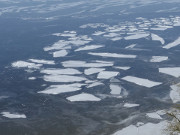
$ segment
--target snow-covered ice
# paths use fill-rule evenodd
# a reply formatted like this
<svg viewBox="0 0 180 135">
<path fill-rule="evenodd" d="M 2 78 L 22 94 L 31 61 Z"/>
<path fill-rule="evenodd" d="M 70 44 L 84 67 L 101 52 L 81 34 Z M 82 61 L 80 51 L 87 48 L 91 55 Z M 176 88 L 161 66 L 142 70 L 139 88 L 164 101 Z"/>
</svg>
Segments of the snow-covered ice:
<svg viewBox="0 0 180 135">
<path fill-rule="evenodd" d="M 55 94 L 53 95 L 64 93 L 78 91 L 82 89 L 80 88 L 86 84 L 77 83 L 73 83 L 75 84 L 71 84 L 57 85 L 52 85 L 46 89 L 42 91 L 37 92 L 39 93 L 50 94 Z"/>
<path fill-rule="evenodd" d="M 44 64 L 54 65 L 56 63 L 52 60 L 48 60 L 36 59 L 30 59 L 28 60 L 35 63 Z"/>
<path fill-rule="evenodd" d="M 105 46 L 103 45 L 86 45 L 88 46 L 81 47 L 75 50 L 76 51 L 80 51 L 91 50 L 101 48 Z"/>
<path fill-rule="evenodd" d="M 37 64 L 23 61 L 16 61 L 18 62 L 13 62 L 12 65 L 12 67 L 19 68 L 27 68 L 34 69 L 38 69 L 43 65 L 41 64 Z"/>
<path fill-rule="evenodd" d="M 151 36 L 152 40 L 155 41 L 160 41 L 162 43 L 160 44 L 165 44 L 165 42 L 163 38 L 157 35 L 152 33 Z"/>
<path fill-rule="evenodd" d="M 59 57 L 63 57 L 67 55 L 68 54 L 67 50 L 62 50 L 54 52 L 53 53 L 53 57 L 56 57 L 54 58 Z"/>
<path fill-rule="evenodd" d="M 96 56 L 108 57 L 119 58 L 136 58 L 136 55 L 123 54 L 111 53 L 95 53 L 92 52 L 88 53 L 88 54 Z"/>
<path fill-rule="evenodd" d="M 122 79 L 129 82 L 135 83 L 135 84 L 149 88 L 162 84 L 161 82 L 157 82 L 142 78 L 131 76 L 125 76 L 127 77 L 123 77 Z"/>
<path fill-rule="evenodd" d="M 179 45 L 180 45 L 180 36 L 179 38 L 175 40 L 175 41 L 164 46 L 163 47 L 163 48 L 168 49 L 175 47 Z"/>
<path fill-rule="evenodd" d="M 151 57 L 150 62 L 162 62 L 168 60 L 168 56 L 152 56 L 152 59 Z"/>
<path fill-rule="evenodd" d="M 1 114 L 5 117 L 12 119 L 25 118 L 26 118 L 26 115 L 24 114 L 13 113 L 7 112 L 2 112 Z"/>
<path fill-rule="evenodd" d="M 138 104 L 126 103 L 125 102 L 124 107 L 129 108 L 136 107 L 140 105 Z"/>
<path fill-rule="evenodd" d="M 164 68 L 159 68 L 159 72 L 162 73 L 170 75 L 176 77 L 180 77 L 180 67 L 168 67 Z"/>
<path fill-rule="evenodd" d="M 120 95 L 122 90 L 122 89 L 119 85 L 113 84 L 110 85 L 111 92 L 109 92 L 113 95 Z"/>
<path fill-rule="evenodd" d="M 84 70 L 84 74 L 89 75 L 93 74 L 98 73 L 105 70 L 105 68 L 89 68 Z"/>
<path fill-rule="evenodd" d="M 72 101 L 70 102 L 83 101 L 100 101 L 101 99 L 91 94 L 85 93 L 80 93 L 82 94 L 75 95 L 67 98 L 67 100 Z"/>
<path fill-rule="evenodd" d="M 63 74 L 61 75 L 71 75 L 82 74 L 79 70 L 71 68 L 62 69 L 54 68 L 47 68 L 49 69 L 45 69 L 41 70 L 41 73 L 48 74 L 59 75 Z"/>
<path fill-rule="evenodd" d="M 109 79 L 118 75 L 119 73 L 120 72 L 108 71 L 103 71 L 99 73 L 97 77 L 99 79 Z"/>
<path fill-rule="evenodd" d="M 114 66 L 114 68 L 124 70 L 128 70 L 132 67 L 124 66 Z"/>
<path fill-rule="evenodd" d="M 176 84 L 171 86 L 170 97 L 174 104 L 175 103 L 180 102 L 180 83 L 178 84 Z"/>
<path fill-rule="evenodd" d="M 144 38 L 150 35 L 145 33 L 144 34 L 140 33 L 132 35 L 131 35 L 123 38 L 126 40 L 131 40 Z"/>
<path fill-rule="evenodd" d="M 153 113 L 149 113 L 145 114 L 150 118 L 157 119 L 162 119 L 162 118 L 158 113 L 154 112 Z"/>
</svg>

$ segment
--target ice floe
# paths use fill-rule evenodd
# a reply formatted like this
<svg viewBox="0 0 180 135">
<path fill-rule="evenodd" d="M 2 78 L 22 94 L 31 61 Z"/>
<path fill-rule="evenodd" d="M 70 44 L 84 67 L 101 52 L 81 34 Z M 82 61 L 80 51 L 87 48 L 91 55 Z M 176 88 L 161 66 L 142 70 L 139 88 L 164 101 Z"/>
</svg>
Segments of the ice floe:
<svg viewBox="0 0 180 135">
<path fill-rule="evenodd" d="M 180 36 L 179 38 L 175 40 L 175 41 L 164 46 L 163 47 L 163 48 L 168 49 L 175 47 L 179 45 L 180 45 Z"/>
<path fill-rule="evenodd" d="M 53 52 L 53 57 L 63 57 L 67 55 L 68 54 L 67 50 L 61 50 L 59 51 Z"/>
<path fill-rule="evenodd" d="M 93 82 L 93 83 L 86 86 L 88 88 L 90 88 L 95 87 L 101 85 L 105 85 L 101 82 Z"/>
<path fill-rule="evenodd" d="M 118 75 L 119 73 L 120 72 L 108 71 L 103 71 L 99 73 L 97 77 L 99 79 L 109 79 Z"/>
<path fill-rule="evenodd" d="M 12 119 L 25 118 L 26 118 L 26 115 L 24 114 L 13 113 L 7 112 L 2 112 L 2 114 L 1 112 L 2 116 Z"/>
<path fill-rule="evenodd" d="M 150 62 L 160 62 L 168 60 L 168 56 L 152 56 L 152 59 L 151 57 Z"/>
<path fill-rule="evenodd" d="M 108 57 L 119 58 L 136 58 L 136 55 L 120 54 L 114 53 L 95 53 L 92 52 L 88 53 L 88 54 L 96 56 Z"/>
<path fill-rule="evenodd" d="M 131 49 L 135 47 L 136 45 L 137 44 L 132 44 L 124 48 L 127 49 Z"/>
<path fill-rule="evenodd" d="M 165 42 L 163 38 L 155 34 L 151 34 L 152 40 L 156 41 L 160 41 L 162 43 L 160 44 L 165 44 Z"/>
<path fill-rule="evenodd" d="M 34 63 L 45 64 L 54 65 L 56 63 L 52 60 L 44 60 L 40 59 L 42 60 L 36 59 L 30 59 L 28 60 Z"/>
<path fill-rule="evenodd" d="M 122 90 L 122 89 L 119 85 L 111 84 L 110 86 L 111 92 L 110 93 L 114 95 L 120 95 Z"/>
<path fill-rule="evenodd" d="M 157 119 L 162 119 L 162 118 L 158 113 L 154 112 L 153 113 L 149 113 L 145 114 L 150 118 Z"/>
<path fill-rule="evenodd" d="M 18 62 L 13 62 L 12 65 L 12 67 L 19 68 L 27 68 L 34 69 L 38 69 L 44 64 L 37 64 L 23 61 L 16 61 Z"/>
<path fill-rule="evenodd" d="M 89 75 L 93 74 L 98 73 L 105 70 L 105 68 L 88 68 L 90 69 L 85 69 L 84 72 L 84 74 Z"/>
<path fill-rule="evenodd" d="M 65 75 L 44 75 L 43 78 L 45 81 L 50 82 L 79 82 L 87 80 L 86 78 L 79 76 Z"/>
<path fill-rule="evenodd" d="M 175 103 L 180 102 L 180 83 L 178 84 L 176 84 L 171 86 L 170 97 L 174 104 Z"/>
<path fill-rule="evenodd" d="M 131 125 L 122 129 L 122 130 L 116 132 L 112 135 L 152 135 L 153 132 L 153 135 L 166 135 L 166 133 L 165 129 L 167 128 L 168 124 L 168 122 L 167 121 L 163 121 L 161 122 L 156 124 L 154 123 L 147 123 L 141 126 L 138 126 L 138 127 L 134 125 Z"/>
<path fill-rule="evenodd" d="M 180 67 L 168 67 L 164 68 L 159 68 L 159 72 L 162 73 L 170 75 L 176 77 L 180 77 Z"/>
<path fill-rule="evenodd" d="M 145 33 L 143 34 L 136 34 L 125 37 L 123 38 L 126 40 L 132 40 L 137 39 L 144 38 L 150 35 Z"/>
<path fill-rule="evenodd" d="M 105 62 L 102 62 L 98 61 L 90 63 L 88 63 L 85 61 L 75 61 L 69 60 L 71 61 L 66 61 L 62 62 L 62 65 L 65 67 L 92 67 L 96 68 L 101 67 L 107 67 L 115 65 L 114 64 L 113 62 L 107 62 L 109 63 Z"/>
<path fill-rule="evenodd" d="M 27 79 L 32 80 L 36 80 L 36 77 L 30 77 Z"/>
<path fill-rule="evenodd" d="M 80 93 L 82 94 L 75 95 L 67 98 L 67 100 L 72 101 L 70 102 L 83 101 L 100 101 L 101 99 L 91 94 L 85 93 Z"/>
<path fill-rule="evenodd" d="M 124 70 L 128 70 L 132 67 L 120 66 L 114 66 L 114 68 Z"/>
<path fill-rule="evenodd" d="M 129 108 L 136 107 L 140 105 L 138 104 L 126 103 L 125 102 L 124 107 Z"/>
<path fill-rule="evenodd" d="M 39 72 L 46 74 L 61 75 L 61 74 L 64 75 L 62 74 L 67 75 L 71 75 L 82 74 L 79 70 L 71 68 L 62 69 L 54 68 L 47 68 L 49 69 L 44 69 Z"/>
<path fill-rule="evenodd" d="M 90 50 L 97 49 L 105 46 L 103 45 L 86 45 L 88 46 L 81 47 L 75 50 L 76 51 L 81 51 Z"/>
<path fill-rule="evenodd" d="M 71 84 L 57 85 L 52 85 L 46 89 L 42 91 L 37 92 L 39 93 L 48 94 L 55 94 L 53 95 L 64 93 L 78 91 L 82 89 L 80 88 L 86 84 L 77 83 L 73 83 L 75 84 Z"/>
<path fill-rule="evenodd" d="M 134 83 L 138 85 L 143 86 L 149 88 L 162 84 L 161 82 L 157 82 L 146 79 L 136 77 L 132 76 L 127 76 L 123 78 L 122 79 L 129 82 Z"/>
</svg>

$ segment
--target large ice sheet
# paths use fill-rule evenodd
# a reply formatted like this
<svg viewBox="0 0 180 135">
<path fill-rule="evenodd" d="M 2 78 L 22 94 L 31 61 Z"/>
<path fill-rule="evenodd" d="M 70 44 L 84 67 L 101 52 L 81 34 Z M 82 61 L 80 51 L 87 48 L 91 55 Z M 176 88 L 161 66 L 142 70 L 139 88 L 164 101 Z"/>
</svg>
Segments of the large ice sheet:
<svg viewBox="0 0 180 135">
<path fill-rule="evenodd" d="M 167 135 L 165 129 L 167 128 L 168 124 L 168 122 L 167 121 L 163 121 L 161 122 L 156 124 L 152 123 L 148 123 L 138 127 L 134 125 L 131 125 L 127 127 L 122 129 L 122 130 L 116 132 L 112 135 L 152 135 L 153 132 L 153 135 Z"/>
<path fill-rule="evenodd" d="M 24 114 L 13 113 L 7 112 L 2 112 L 1 114 L 5 117 L 12 119 L 25 118 L 26 118 L 26 115 Z"/>
<path fill-rule="evenodd" d="M 146 79 L 136 77 L 132 76 L 128 76 L 121 78 L 126 81 L 134 83 L 138 85 L 144 86 L 149 88 L 162 84 L 161 82 L 157 82 Z"/>
<path fill-rule="evenodd" d="M 180 77 L 180 67 L 168 67 L 164 68 L 159 68 L 159 72 L 162 73 L 170 75 L 176 77 Z"/>
<path fill-rule="evenodd" d="M 92 52 L 88 53 L 88 54 L 96 56 L 108 57 L 119 58 L 136 58 L 136 55 L 123 54 L 111 53 L 95 53 Z"/>
<path fill-rule="evenodd" d="M 70 102 L 83 101 L 100 101 L 101 99 L 91 94 L 85 93 L 80 93 L 82 94 L 75 95 L 67 98 L 67 100 L 72 101 Z"/>
<path fill-rule="evenodd" d="M 50 94 L 55 94 L 53 95 L 64 93 L 77 91 L 81 90 L 81 86 L 85 85 L 86 84 L 77 83 L 73 83 L 75 84 L 71 84 L 59 85 L 52 85 L 46 89 L 42 91 L 37 92 L 39 93 Z"/>
<path fill-rule="evenodd" d="M 120 72 L 108 71 L 103 71 L 99 73 L 97 77 L 99 79 L 109 79 L 118 75 L 119 73 Z"/>
<path fill-rule="evenodd" d="M 87 80 L 86 78 L 79 76 L 65 75 L 44 75 L 43 79 L 48 82 L 79 82 Z"/>
<path fill-rule="evenodd" d="M 58 69 L 55 68 L 47 68 L 49 69 L 45 69 L 41 70 L 41 73 L 48 74 L 59 75 L 63 74 L 61 75 L 71 75 L 82 74 L 79 70 L 71 68 L 61 69 L 56 68 Z"/>
<path fill-rule="evenodd" d="M 175 47 L 179 45 L 180 45 L 180 36 L 179 38 L 175 40 L 175 41 L 164 46 L 163 47 L 163 48 L 168 49 Z"/>
</svg>

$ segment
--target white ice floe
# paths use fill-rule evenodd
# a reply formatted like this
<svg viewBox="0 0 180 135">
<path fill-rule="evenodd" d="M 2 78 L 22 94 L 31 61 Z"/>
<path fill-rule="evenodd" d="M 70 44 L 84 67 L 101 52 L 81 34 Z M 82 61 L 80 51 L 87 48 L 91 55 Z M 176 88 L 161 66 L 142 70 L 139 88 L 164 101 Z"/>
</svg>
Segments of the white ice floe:
<svg viewBox="0 0 180 135">
<path fill-rule="evenodd" d="M 56 63 L 52 60 L 44 60 L 40 59 L 42 60 L 36 59 L 30 59 L 28 60 L 35 63 L 44 64 L 54 65 Z"/>
<path fill-rule="evenodd" d="M 65 50 L 61 50 L 59 51 L 53 52 L 53 57 L 63 57 L 67 55 L 69 53 Z"/>
<path fill-rule="evenodd" d="M 120 95 L 122 90 L 122 89 L 119 85 L 111 84 L 110 86 L 111 92 L 109 92 L 113 95 Z"/>
<path fill-rule="evenodd" d="M 114 68 L 124 70 L 128 70 L 132 67 L 120 66 L 114 66 Z"/>
<path fill-rule="evenodd" d="M 59 85 L 52 85 L 46 89 L 42 91 L 37 92 L 39 93 L 48 94 L 55 94 L 53 95 L 64 93 L 78 91 L 82 89 L 80 88 L 86 84 L 77 83 L 73 83 L 75 84 L 71 84 Z"/>
<path fill-rule="evenodd" d="M 174 104 L 175 103 L 180 102 L 180 83 L 178 84 L 176 84 L 171 86 L 170 97 Z"/>
<path fill-rule="evenodd" d="M 57 33 L 51 34 L 55 36 L 69 37 L 73 37 L 77 35 L 75 31 L 64 31 L 64 33 Z"/>
<path fill-rule="evenodd" d="M 70 102 L 83 101 L 100 101 L 101 99 L 91 94 L 86 93 L 82 93 L 82 94 L 75 95 L 67 98 L 67 100 L 72 101 Z"/>
<path fill-rule="evenodd" d="M 125 37 L 123 38 L 126 40 L 131 40 L 144 38 L 150 35 L 145 33 L 144 34 L 142 33 L 139 34 L 136 34 Z"/>
<path fill-rule="evenodd" d="M 120 54 L 114 53 L 95 53 L 92 52 L 88 53 L 88 54 L 96 56 L 108 57 L 119 58 L 136 58 L 136 55 Z"/>
<path fill-rule="evenodd" d="M 93 35 L 98 36 L 106 33 L 101 31 L 96 31 L 96 32 L 91 35 Z"/>
<path fill-rule="evenodd" d="M 163 48 L 168 49 L 175 47 L 179 45 L 180 45 L 180 36 L 179 38 L 175 40 L 175 41 L 164 46 L 163 47 Z"/>
<path fill-rule="evenodd" d="M 27 79 L 32 80 L 36 80 L 36 77 L 30 77 Z"/>
<path fill-rule="evenodd" d="M 90 84 L 87 86 L 85 87 L 90 88 L 95 87 L 101 85 L 105 85 L 101 82 L 95 82 L 91 84 Z"/>
<path fill-rule="evenodd" d="M 12 67 L 19 68 L 25 68 L 38 69 L 43 65 L 41 64 L 37 64 L 23 61 L 19 61 L 12 63 Z"/>
<path fill-rule="evenodd" d="M 99 79 L 109 79 L 118 75 L 119 73 L 120 72 L 108 71 L 103 71 L 99 73 L 97 77 Z"/>
<path fill-rule="evenodd" d="M 155 34 L 151 34 L 151 37 L 153 41 L 160 41 L 162 45 L 163 44 L 165 43 L 165 42 L 163 38 Z"/>
<path fill-rule="evenodd" d="M 170 75 L 176 77 L 180 77 L 180 67 L 168 67 L 164 68 L 159 68 L 159 72 L 162 73 Z"/>
<path fill-rule="evenodd" d="M 161 82 L 157 82 L 146 79 L 136 77 L 132 76 L 127 76 L 121 79 L 123 79 L 123 80 L 134 83 L 138 85 L 143 86 L 149 88 L 162 84 Z"/>
<path fill-rule="evenodd" d="M 130 45 L 124 48 L 127 49 L 131 49 L 135 47 L 136 45 L 137 44 L 134 44 Z"/>
<path fill-rule="evenodd" d="M 87 80 L 86 78 L 79 76 L 64 75 L 44 75 L 43 79 L 48 82 L 79 82 Z"/>
<path fill-rule="evenodd" d="M 13 113 L 7 112 L 2 112 L 1 114 L 5 117 L 12 119 L 25 118 L 26 118 L 26 115 L 24 114 Z"/>
<path fill-rule="evenodd" d="M 79 70 L 71 68 L 61 69 L 57 69 L 59 68 L 55 69 L 57 68 L 48 68 L 50 69 L 45 69 L 41 70 L 41 73 L 47 74 L 58 75 L 62 75 L 60 74 L 65 75 L 71 75 L 82 74 Z"/>
<path fill-rule="evenodd" d="M 98 73 L 105 70 L 105 68 L 89 68 L 84 70 L 84 74 L 89 75 L 93 74 Z"/>
<path fill-rule="evenodd" d="M 162 118 L 158 113 L 154 112 L 153 113 L 149 113 L 145 114 L 150 118 L 157 119 L 162 119 Z"/>
<path fill-rule="evenodd" d="M 138 104 L 126 103 L 125 102 L 124 107 L 129 108 L 136 107 L 140 105 Z"/>
<path fill-rule="evenodd" d="M 88 63 L 85 61 L 75 61 L 69 60 L 71 61 L 66 61 L 62 62 L 62 65 L 65 67 L 92 67 L 96 68 L 101 67 L 107 67 L 112 66 L 115 64 L 113 62 L 103 63 L 105 62 L 101 62 L 95 61 L 97 62 Z"/>
<path fill-rule="evenodd" d="M 138 127 L 134 125 L 131 125 L 122 129 L 122 130 L 116 132 L 112 135 L 153 135 L 151 134 L 156 135 L 167 135 L 165 129 L 167 128 L 168 124 L 168 122 L 167 121 L 163 121 L 161 122 L 156 124 L 154 123 L 148 123 Z"/>
<path fill-rule="evenodd" d="M 168 56 L 152 56 L 152 59 L 151 57 L 150 62 L 160 62 L 168 60 Z"/>
<path fill-rule="evenodd" d="M 103 45 L 86 45 L 88 46 L 81 47 L 75 50 L 76 51 L 81 51 L 90 50 L 97 49 L 105 46 Z"/>
</svg>

